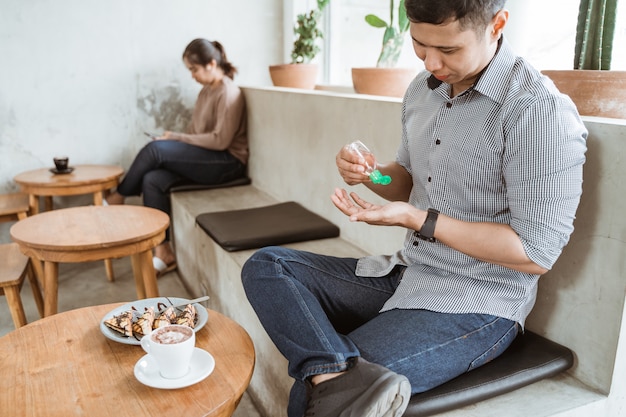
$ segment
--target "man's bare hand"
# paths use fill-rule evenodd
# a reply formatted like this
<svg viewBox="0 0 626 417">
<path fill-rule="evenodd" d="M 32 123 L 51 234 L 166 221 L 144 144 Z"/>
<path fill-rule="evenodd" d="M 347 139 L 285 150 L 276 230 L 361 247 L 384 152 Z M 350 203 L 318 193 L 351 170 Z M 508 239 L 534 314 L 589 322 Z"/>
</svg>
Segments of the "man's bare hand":
<svg viewBox="0 0 626 417">
<path fill-rule="evenodd" d="M 418 210 L 406 202 L 393 202 L 383 205 L 379 205 L 368 202 L 353 192 L 349 194 L 343 189 L 337 188 L 331 198 L 335 206 L 346 215 L 349 216 L 351 221 L 359 221 L 374 225 L 397 226 L 409 227 L 408 221 L 412 214 Z"/>
</svg>

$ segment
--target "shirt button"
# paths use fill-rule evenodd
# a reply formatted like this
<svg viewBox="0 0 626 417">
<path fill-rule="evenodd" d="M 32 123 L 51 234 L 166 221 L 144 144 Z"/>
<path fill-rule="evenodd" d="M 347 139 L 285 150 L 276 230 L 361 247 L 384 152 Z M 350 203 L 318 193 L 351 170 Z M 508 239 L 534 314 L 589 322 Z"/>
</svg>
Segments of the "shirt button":
<svg viewBox="0 0 626 417">
<path fill-rule="evenodd" d="M 429 176 L 428 178 L 428 182 L 432 182 L 432 177 Z"/>
<path fill-rule="evenodd" d="M 442 140 L 438 139 L 435 141 L 436 145 L 438 145 L 442 142 L 440 141 Z"/>
<path fill-rule="evenodd" d="M 451 108 L 452 107 L 452 103 L 451 102 L 447 102 L 446 105 L 447 108 Z"/>
<path fill-rule="evenodd" d="M 415 247 L 417 247 L 419 244 L 419 242 L 417 241 L 413 241 L 412 245 Z"/>
</svg>

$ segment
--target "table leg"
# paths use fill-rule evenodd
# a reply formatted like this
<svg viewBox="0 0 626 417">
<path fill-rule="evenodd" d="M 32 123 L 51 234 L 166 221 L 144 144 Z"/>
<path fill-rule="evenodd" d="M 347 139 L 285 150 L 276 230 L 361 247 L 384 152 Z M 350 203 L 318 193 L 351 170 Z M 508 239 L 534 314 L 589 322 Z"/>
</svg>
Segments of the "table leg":
<svg viewBox="0 0 626 417">
<path fill-rule="evenodd" d="M 29 204 L 30 210 L 29 208 L 30 215 L 34 215 L 39 213 L 40 209 L 39 204 L 39 198 L 38 196 L 33 194 L 29 194 Z"/>
<path fill-rule="evenodd" d="M 53 197 L 51 196 L 45 196 L 44 199 L 44 203 L 45 211 L 49 211 L 53 210 Z"/>
<path fill-rule="evenodd" d="M 58 265 L 56 262 L 46 261 L 44 263 L 44 317 L 47 317 L 56 314 L 58 310 Z"/>
<path fill-rule="evenodd" d="M 114 272 L 111 259 L 106 259 L 104 260 L 107 278 L 109 282 L 114 282 L 115 280 Z"/>
<path fill-rule="evenodd" d="M 143 252 L 131 255 L 131 259 L 135 281 L 138 299 L 159 297 L 159 292 L 156 277 L 156 273 L 153 266 L 152 259 L 152 250 L 148 250 Z"/>
<path fill-rule="evenodd" d="M 94 205 L 99 206 L 103 205 L 103 193 L 102 191 L 98 191 L 94 193 Z"/>
<path fill-rule="evenodd" d="M 31 257 L 31 265 L 34 270 L 34 273 L 38 281 L 40 287 L 43 288 L 44 286 L 44 272 L 43 265 L 42 261 L 39 260 L 34 257 Z"/>
<path fill-rule="evenodd" d="M 43 273 L 40 261 L 30 257 L 27 274 L 33 295 L 40 317 L 44 318 L 44 302 L 41 289 L 42 286 L 41 281 L 43 278 Z M 34 266 L 38 264 L 38 269 Z"/>
<path fill-rule="evenodd" d="M 109 282 L 114 282 L 115 280 L 114 272 L 111 259 L 105 259 L 104 261 L 107 278 Z M 94 201 L 94 205 L 98 206 L 102 206 L 103 204 L 104 195 L 102 191 L 97 191 L 93 193 Z"/>
</svg>

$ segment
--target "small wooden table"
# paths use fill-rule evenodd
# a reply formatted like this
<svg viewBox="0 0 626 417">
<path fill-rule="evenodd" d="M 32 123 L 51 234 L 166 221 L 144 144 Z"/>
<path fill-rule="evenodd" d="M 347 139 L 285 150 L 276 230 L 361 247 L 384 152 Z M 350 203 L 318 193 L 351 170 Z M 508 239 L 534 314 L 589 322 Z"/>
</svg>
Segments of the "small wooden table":
<svg viewBox="0 0 626 417">
<path fill-rule="evenodd" d="M 196 346 L 209 352 L 215 358 L 215 369 L 207 378 L 186 388 L 167 390 L 151 388 L 140 383 L 134 376 L 134 365 L 145 353 L 140 346 L 121 344 L 106 338 L 99 329 L 99 322 L 105 314 L 122 304 L 117 303 L 71 310 L 29 324 L 0 338 L 0 366 L 2 373 L 0 380 L 0 403 L 4 411 L 16 416 L 115 416 L 150 417 L 157 416 L 192 416 L 222 417 L 231 416 L 249 383 L 252 376 L 255 360 L 254 346 L 247 332 L 238 323 L 210 309 L 208 323 L 196 333 Z"/>
<path fill-rule="evenodd" d="M 150 298 L 159 296 L 156 275 L 152 262 L 152 249 L 164 240 L 166 230 L 169 225 L 169 215 L 159 210 L 142 206 L 119 205 L 115 206 L 87 206 L 68 208 L 50 211 L 26 218 L 14 224 L 10 230 L 11 238 L 20 245 L 20 249 L 25 255 L 44 262 L 44 317 L 57 313 L 58 293 L 58 262 L 82 262 L 130 256 L 135 279 L 136 289 L 138 298 Z"/>
<path fill-rule="evenodd" d="M 124 172 L 120 166 L 97 165 L 76 165 L 71 173 L 65 174 L 55 174 L 50 171 L 51 168 L 42 168 L 21 173 L 14 177 L 14 181 L 20 186 L 22 192 L 29 194 L 31 214 L 39 213 L 39 196 L 46 197 L 46 210 L 52 209 L 52 196 L 59 196 L 77 195 L 94 193 L 94 205 L 102 205 L 104 191 L 110 190 L 116 186 Z"/>
<path fill-rule="evenodd" d="M 52 196 L 80 195 L 93 193 L 94 205 L 102 205 L 104 197 L 103 193 L 117 186 L 124 171 L 120 166 L 98 165 L 76 165 L 71 173 L 63 174 L 54 174 L 49 167 L 24 172 L 14 177 L 14 181 L 20 186 L 22 192 L 29 195 L 30 215 L 38 214 L 40 210 L 39 201 L 40 196 L 45 197 L 45 208 L 48 212 L 53 209 Z M 112 263 L 109 259 L 105 259 L 106 274 L 109 281 L 114 281 L 114 275 Z"/>
</svg>

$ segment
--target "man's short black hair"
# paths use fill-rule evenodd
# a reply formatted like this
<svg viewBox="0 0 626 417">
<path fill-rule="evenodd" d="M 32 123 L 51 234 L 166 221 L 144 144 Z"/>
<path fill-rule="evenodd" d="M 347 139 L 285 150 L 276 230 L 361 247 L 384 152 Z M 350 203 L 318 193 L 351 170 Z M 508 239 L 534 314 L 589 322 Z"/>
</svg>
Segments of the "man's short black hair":
<svg viewBox="0 0 626 417">
<path fill-rule="evenodd" d="M 415 23 L 425 23 L 438 25 L 449 21 L 458 20 L 463 30 L 469 28 L 482 30 L 486 27 L 497 12 L 505 7 L 506 0 L 405 0 L 405 4 L 408 19 Z"/>
</svg>

